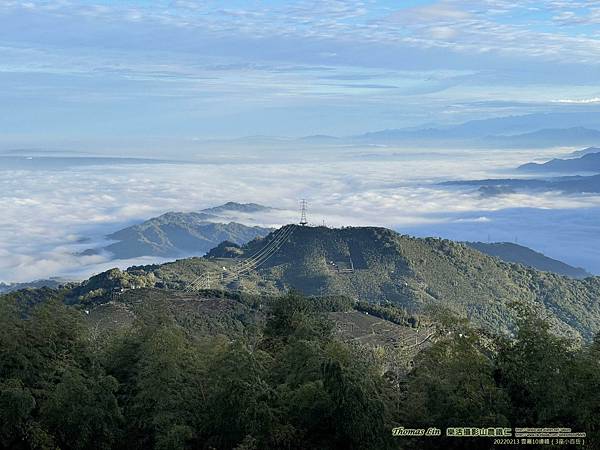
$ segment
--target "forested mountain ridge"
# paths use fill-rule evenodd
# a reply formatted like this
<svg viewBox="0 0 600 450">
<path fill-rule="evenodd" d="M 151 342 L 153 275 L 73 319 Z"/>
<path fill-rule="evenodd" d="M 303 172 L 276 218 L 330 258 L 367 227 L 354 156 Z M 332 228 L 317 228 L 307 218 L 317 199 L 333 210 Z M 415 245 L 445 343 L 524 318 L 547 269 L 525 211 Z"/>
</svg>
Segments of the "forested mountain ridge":
<svg viewBox="0 0 600 450">
<path fill-rule="evenodd" d="M 567 426 L 586 432 L 593 449 L 599 444 L 598 397 L 600 340 L 589 338 L 598 328 L 598 279 L 574 280 L 503 262 L 464 245 L 445 240 L 411 238 L 383 228 L 330 228 L 289 226 L 290 235 L 275 232 L 241 246 L 229 243 L 210 252 L 212 257 L 184 259 L 171 263 L 105 271 L 82 283 L 57 288 L 26 289 L 0 297 L 0 448 L 15 449 L 245 449 L 375 449 L 494 449 L 493 439 L 394 438 L 392 427 L 456 427 Z M 271 241 L 283 244 L 264 264 L 233 280 L 224 275 L 249 264 Z M 195 280 L 208 281 L 208 273 L 212 290 L 200 289 Z M 581 334 L 589 342 L 561 337 L 557 333 L 577 338 Z M 292 289 L 319 294 L 306 298 Z M 235 256 L 221 259 L 219 252 Z"/>
<path fill-rule="evenodd" d="M 465 244 L 483 253 L 500 258 L 506 262 L 512 262 L 522 264 L 536 269 L 542 271 L 550 272 L 575 278 L 585 278 L 593 276 L 582 268 L 574 267 L 563 262 L 556 260 L 529 248 L 515 243 L 505 242 L 488 243 L 478 242 L 466 242 Z"/>
<path fill-rule="evenodd" d="M 207 208 L 202 210 L 202 212 L 210 214 L 217 214 L 215 215 L 234 213 L 244 213 L 251 214 L 268 212 L 274 210 L 274 208 L 267 206 L 255 203 L 239 203 L 230 201 L 221 205 L 214 207 Z"/>
<path fill-rule="evenodd" d="M 574 280 L 554 274 L 542 272 L 520 265 L 503 262 L 456 242 L 432 238 L 422 239 L 404 236 L 387 229 L 370 227 L 334 229 L 322 227 L 296 227 L 288 243 L 258 270 L 265 283 L 272 283 L 277 286 L 289 286 L 309 294 L 329 293 L 338 294 L 375 302 L 387 300 L 416 312 L 432 307 L 444 306 L 468 318 L 476 324 L 494 330 L 506 329 L 511 320 L 508 304 L 515 301 L 524 301 L 535 305 L 558 319 L 557 325 L 565 332 L 579 332 L 589 340 L 600 328 L 600 279 L 594 277 L 583 280 Z M 240 249 L 247 255 L 251 255 L 263 245 L 262 240 L 253 240 Z"/>
<path fill-rule="evenodd" d="M 549 332 L 547 323 L 520 304 L 513 339 L 487 334 L 450 315 L 440 316 L 433 333 L 419 336 L 415 330 L 395 341 L 394 329 L 412 330 L 395 324 L 397 308 L 355 304 L 341 297 L 306 298 L 294 293 L 282 297 L 232 296 L 222 291 L 187 293 L 156 289 L 131 289 L 112 300 L 82 310 L 82 305 L 66 306 L 62 300 L 66 290 L 45 289 L 20 291 L 0 298 L 0 449 L 158 449 L 249 449 L 330 450 L 488 449 L 495 448 L 493 438 L 395 437 L 391 430 L 399 425 L 411 428 L 482 427 L 572 427 L 574 431 L 587 433 L 586 443 L 597 449 L 600 423 L 597 411 L 599 402 L 600 340 L 580 347 Z M 368 341 L 352 334 L 362 323 L 343 329 L 352 316 L 367 320 Z M 418 352 L 411 351 L 413 337 L 422 344 Z M 44 290 L 45 301 L 34 301 Z M 393 328 L 382 336 L 382 327 Z M 373 341 L 378 333 L 384 342 Z"/>
<path fill-rule="evenodd" d="M 526 302 L 550 317 L 557 332 L 590 340 L 600 328 L 600 279 L 596 277 L 576 280 L 516 264 L 506 263 L 459 243 L 433 238 L 422 239 L 401 235 L 388 229 L 371 227 L 338 229 L 293 226 L 293 232 L 279 250 L 258 267 L 254 267 L 238 278 L 230 276 L 245 258 L 257 253 L 278 236 L 275 232 L 264 238 L 257 238 L 242 246 L 218 247 L 205 258 L 190 258 L 160 265 L 133 267 L 124 272 L 116 269 L 96 276 L 69 291 L 68 297 L 73 302 L 89 302 L 105 301 L 115 290 L 148 287 L 181 290 L 195 280 L 196 288 L 205 285 L 218 289 L 275 295 L 294 289 L 309 295 L 340 295 L 372 303 L 389 302 L 416 314 L 443 307 L 471 320 L 474 324 L 496 332 L 509 332 L 515 317 L 509 305 L 514 302 Z"/>
<path fill-rule="evenodd" d="M 99 249 L 89 249 L 84 254 L 94 254 L 101 250 L 109 252 L 117 259 L 125 259 L 143 256 L 175 257 L 193 254 L 203 254 L 222 241 L 228 240 L 239 244 L 244 243 L 256 237 L 268 234 L 271 230 L 265 227 L 245 225 L 208 212 L 169 212 L 162 215 L 107 235 L 107 239 L 118 241 Z M 219 207 L 211 208 L 210 211 L 222 213 L 237 208 L 233 211 L 256 211 L 260 205 L 242 205 L 229 203 Z"/>
</svg>

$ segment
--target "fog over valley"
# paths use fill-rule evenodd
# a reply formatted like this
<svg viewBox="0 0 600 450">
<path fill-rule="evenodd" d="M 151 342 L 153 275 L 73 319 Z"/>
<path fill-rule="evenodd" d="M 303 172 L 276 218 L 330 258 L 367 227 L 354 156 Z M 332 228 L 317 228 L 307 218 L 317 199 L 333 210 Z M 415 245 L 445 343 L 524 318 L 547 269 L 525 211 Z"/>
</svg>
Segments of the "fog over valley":
<svg viewBox="0 0 600 450">
<path fill-rule="evenodd" d="M 53 152 L 23 150 L 20 154 L 0 157 L 0 180 L 3 209 L 0 240 L 0 281 L 22 282 L 51 277 L 79 279 L 109 268 L 160 262 L 170 259 L 151 255 L 119 260 L 101 249 L 111 242 L 105 236 L 126 227 L 170 211 L 185 212 L 197 211 L 232 201 L 266 205 L 279 209 L 249 214 L 234 212 L 221 221 L 275 227 L 299 221 L 299 199 L 309 200 L 309 222 L 331 226 L 369 225 L 390 227 L 400 232 L 420 236 L 439 236 L 461 241 L 515 241 L 552 257 L 594 273 L 600 273 L 600 243 L 596 245 L 600 210 L 600 195 L 586 193 L 570 194 L 526 189 L 492 196 L 483 195 L 477 186 L 443 185 L 446 181 L 523 177 L 515 169 L 522 164 L 567 156 L 577 148 L 528 149 L 436 149 L 421 151 L 393 146 L 361 146 L 333 145 L 287 142 L 276 148 L 250 140 L 233 144 L 232 157 L 239 151 L 266 156 L 258 163 L 251 160 L 221 163 L 227 152 L 220 143 L 221 153 L 206 151 L 197 162 L 190 158 L 181 163 L 170 157 L 152 160 L 128 159 L 81 154 L 55 157 Z M 91 248 L 100 249 L 96 254 L 82 253 Z"/>
</svg>

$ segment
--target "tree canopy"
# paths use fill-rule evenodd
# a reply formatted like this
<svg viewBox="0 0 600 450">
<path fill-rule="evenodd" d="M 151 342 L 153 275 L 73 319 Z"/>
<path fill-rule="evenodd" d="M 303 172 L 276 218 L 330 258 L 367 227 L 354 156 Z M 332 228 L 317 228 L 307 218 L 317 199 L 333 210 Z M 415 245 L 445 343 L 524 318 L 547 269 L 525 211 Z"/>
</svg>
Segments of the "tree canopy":
<svg viewBox="0 0 600 450">
<path fill-rule="evenodd" d="M 338 299 L 311 299 L 293 292 L 272 302 L 262 323 L 235 338 L 221 334 L 198 335 L 176 320 L 164 298 L 142 303 L 132 326 L 100 336 L 87 326 L 80 310 L 66 305 L 58 298 L 40 303 L 20 303 L 10 296 L 0 297 L 0 449 L 306 449 L 491 448 L 491 439 L 454 440 L 447 438 L 403 438 L 391 436 L 393 427 L 508 426 L 566 426 L 586 432 L 595 446 L 600 427 L 600 338 L 583 347 L 553 335 L 545 321 L 524 310 L 520 311 L 517 331 L 514 337 L 486 337 L 462 320 L 442 328 L 434 343 L 417 355 L 412 369 L 401 379 L 392 376 L 378 352 L 395 352 L 394 348 L 373 349 L 339 339 L 326 312 L 349 305 Z M 394 311 L 380 310 L 395 318 Z"/>
</svg>

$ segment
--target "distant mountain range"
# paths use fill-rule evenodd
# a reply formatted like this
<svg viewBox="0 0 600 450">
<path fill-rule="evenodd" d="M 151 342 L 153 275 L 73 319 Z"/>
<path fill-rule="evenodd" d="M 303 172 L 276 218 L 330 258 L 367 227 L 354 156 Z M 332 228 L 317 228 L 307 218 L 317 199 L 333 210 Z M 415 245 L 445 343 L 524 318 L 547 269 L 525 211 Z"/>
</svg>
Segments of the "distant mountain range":
<svg viewBox="0 0 600 450">
<path fill-rule="evenodd" d="M 583 113 L 538 113 L 523 115 L 508 116 L 469 121 L 450 125 L 429 124 L 415 127 L 385 129 L 347 136 L 336 136 L 319 134 L 293 138 L 287 138 L 272 136 L 251 136 L 223 141 L 207 140 L 206 144 L 211 144 L 227 142 L 228 145 L 248 145 L 277 148 L 284 146 L 319 146 L 330 147 L 365 146 L 418 145 L 425 148 L 455 148 L 459 147 L 478 148 L 534 148 L 568 146 L 600 146 L 600 112 L 591 111 Z"/>
<path fill-rule="evenodd" d="M 584 113 L 538 113 L 523 115 L 518 115 L 476 120 L 474 120 L 444 128 L 459 136 L 483 137 L 495 135 L 502 136 L 525 134 L 540 130 L 549 129 L 567 129 L 580 127 L 594 129 L 600 129 L 600 112 L 588 112 Z M 437 127 L 441 130 L 445 127 Z"/>
<path fill-rule="evenodd" d="M 600 143 L 600 131 L 581 127 L 542 129 L 522 134 L 506 135 L 491 135 L 481 136 L 476 132 L 459 126 L 446 129 L 398 130 L 388 130 L 367 133 L 353 138 L 356 140 L 367 143 L 384 143 L 388 144 L 415 143 L 443 143 L 449 145 L 463 145 L 479 147 L 534 147 L 538 148 L 577 145 L 594 145 Z"/>
<path fill-rule="evenodd" d="M 518 170 L 523 172 L 538 173 L 565 173 L 588 172 L 600 172 L 600 150 L 597 152 L 591 152 L 590 149 L 585 149 L 580 157 L 569 159 L 554 159 L 545 163 L 540 164 L 536 163 L 529 163 L 518 167 Z"/>
<path fill-rule="evenodd" d="M 207 208 L 201 211 L 207 214 L 219 215 L 220 214 L 243 213 L 248 213 L 252 214 L 257 213 L 273 211 L 275 208 L 270 207 L 254 203 L 246 203 L 229 202 L 216 207 Z"/>
<path fill-rule="evenodd" d="M 600 113 L 593 112 L 584 114 L 576 113 L 563 113 L 535 114 L 476 120 L 449 126 L 391 129 L 365 133 L 348 138 L 344 140 L 362 143 L 398 144 L 405 143 L 421 143 L 425 145 L 442 142 L 447 146 L 462 145 L 480 147 L 545 147 L 587 145 L 600 145 Z M 327 136 L 315 136 L 307 139 L 324 143 L 333 138 Z"/>
<path fill-rule="evenodd" d="M 583 145 L 594 145 L 600 143 L 600 131 L 583 127 L 574 127 L 570 128 L 558 128 L 544 129 L 522 134 L 503 136 L 489 136 L 483 139 L 485 142 L 502 147 L 523 147 L 534 148 Z"/>
<path fill-rule="evenodd" d="M 440 183 L 441 186 L 469 186 L 478 187 L 482 197 L 490 197 L 512 193 L 524 190 L 533 191 L 546 192 L 553 191 L 571 194 L 586 193 L 600 193 L 600 175 L 594 175 L 592 176 L 578 176 L 558 177 L 546 179 L 498 179 L 466 180 L 452 181 Z"/>
<path fill-rule="evenodd" d="M 588 154 L 595 153 L 600 153 L 600 147 L 589 147 L 584 149 L 575 151 L 570 154 L 571 157 L 580 157 Z"/>
<path fill-rule="evenodd" d="M 527 247 L 512 243 L 505 242 L 499 243 L 465 242 L 465 244 L 479 251 L 488 255 L 497 257 L 504 261 L 522 264 L 536 269 L 541 271 L 550 272 L 574 278 L 585 278 L 591 276 L 585 269 L 574 267 L 562 262 L 548 257 Z"/>
<path fill-rule="evenodd" d="M 594 175 L 551 176 L 546 178 L 513 178 L 497 179 L 463 180 L 451 181 L 440 183 L 441 186 L 477 186 L 482 197 L 491 197 L 513 193 L 524 190 L 544 192 L 555 191 L 569 194 L 588 193 L 600 193 L 600 174 Z M 516 170 L 524 173 L 546 175 L 565 173 L 571 173 L 600 172 L 600 148 L 592 147 L 571 153 L 575 157 L 568 159 L 554 159 L 544 163 L 529 163 L 519 166 Z"/>
<path fill-rule="evenodd" d="M 254 213 L 271 211 L 272 208 L 252 203 L 244 204 L 230 202 L 223 205 L 206 209 L 200 212 L 169 212 L 136 225 L 131 226 L 115 232 L 107 236 L 108 239 L 118 241 L 99 249 L 88 249 L 83 254 L 96 254 L 103 251 L 111 253 L 115 259 L 125 259 L 144 256 L 171 257 L 179 257 L 188 255 L 202 255 L 223 241 L 230 241 L 240 245 L 255 238 L 267 235 L 271 230 L 267 228 L 256 226 L 249 226 L 233 221 L 229 221 L 228 217 L 237 213 Z"/>
<path fill-rule="evenodd" d="M 600 112 L 592 112 L 588 113 L 537 113 L 525 115 L 507 116 L 487 119 L 473 120 L 453 125 L 432 127 L 417 127 L 402 129 L 388 130 L 360 135 L 359 137 L 371 135 L 378 133 L 420 133 L 427 132 L 430 137 L 437 137 L 443 132 L 445 136 L 462 137 L 482 137 L 494 135 L 505 136 L 523 134 L 545 129 L 564 129 L 580 127 L 594 129 L 600 128 Z"/>
</svg>

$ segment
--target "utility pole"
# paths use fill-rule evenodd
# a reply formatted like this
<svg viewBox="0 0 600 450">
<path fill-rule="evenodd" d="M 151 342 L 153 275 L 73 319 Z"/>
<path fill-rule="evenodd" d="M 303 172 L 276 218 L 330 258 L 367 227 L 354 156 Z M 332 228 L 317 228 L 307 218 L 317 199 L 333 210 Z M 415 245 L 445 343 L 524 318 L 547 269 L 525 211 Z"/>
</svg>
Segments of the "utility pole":
<svg viewBox="0 0 600 450">
<path fill-rule="evenodd" d="M 301 202 L 301 218 L 299 224 L 299 225 L 304 226 L 308 225 L 307 214 L 307 207 L 308 203 L 304 198 Z"/>
</svg>

